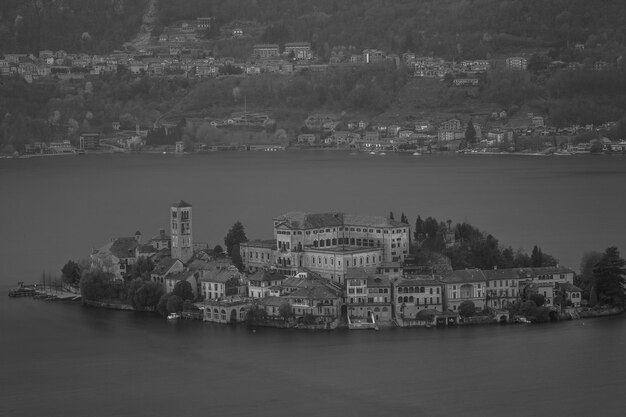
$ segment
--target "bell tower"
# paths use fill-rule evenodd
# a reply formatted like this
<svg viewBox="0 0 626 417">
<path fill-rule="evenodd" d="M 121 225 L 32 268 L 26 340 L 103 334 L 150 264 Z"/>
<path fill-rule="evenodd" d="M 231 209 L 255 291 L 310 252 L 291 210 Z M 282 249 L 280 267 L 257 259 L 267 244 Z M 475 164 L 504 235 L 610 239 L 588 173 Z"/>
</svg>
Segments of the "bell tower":
<svg viewBox="0 0 626 417">
<path fill-rule="evenodd" d="M 180 202 L 172 204 L 170 211 L 171 237 L 171 258 L 178 259 L 185 263 L 192 257 L 193 253 L 192 224 L 192 206 L 181 199 Z"/>
</svg>

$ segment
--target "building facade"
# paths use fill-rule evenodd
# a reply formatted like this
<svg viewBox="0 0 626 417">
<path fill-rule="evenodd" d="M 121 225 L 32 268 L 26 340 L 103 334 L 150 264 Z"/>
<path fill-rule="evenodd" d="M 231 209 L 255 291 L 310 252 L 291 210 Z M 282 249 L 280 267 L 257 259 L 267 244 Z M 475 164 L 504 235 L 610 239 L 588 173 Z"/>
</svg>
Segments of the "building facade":
<svg viewBox="0 0 626 417">
<path fill-rule="evenodd" d="M 408 254 L 410 230 L 409 225 L 380 216 L 364 216 L 340 213 L 309 213 L 293 212 L 274 218 L 274 242 L 270 249 L 269 242 L 258 241 L 241 244 L 241 253 L 244 264 L 249 271 L 264 267 L 273 266 L 285 275 L 294 275 L 299 268 L 306 268 L 330 280 L 343 284 L 349 267 L 375 267 L 385 262 L 402 262 Z"/>
</svg>

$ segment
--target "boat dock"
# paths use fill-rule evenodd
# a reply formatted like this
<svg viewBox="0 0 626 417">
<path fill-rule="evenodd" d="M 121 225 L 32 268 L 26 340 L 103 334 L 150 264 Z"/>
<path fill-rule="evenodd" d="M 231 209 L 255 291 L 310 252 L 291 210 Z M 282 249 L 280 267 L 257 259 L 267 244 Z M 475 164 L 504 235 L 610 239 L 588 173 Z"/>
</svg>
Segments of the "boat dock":
<svg viewBox="0 0 626 417">
<path fill-rule="evenodd" d="M 47 301 L 80 301 L 82 298 L 80 293 L 76 293 L 62 289 L 51 288 L 49 287 L 39 286 L 36 284 L 24 284 L 23 282 L 19 282 L 16 288 L 9 290 L 8 295 L 10 297 L 32 297 L 35 299 L 41 299 Z"/>
</svg>

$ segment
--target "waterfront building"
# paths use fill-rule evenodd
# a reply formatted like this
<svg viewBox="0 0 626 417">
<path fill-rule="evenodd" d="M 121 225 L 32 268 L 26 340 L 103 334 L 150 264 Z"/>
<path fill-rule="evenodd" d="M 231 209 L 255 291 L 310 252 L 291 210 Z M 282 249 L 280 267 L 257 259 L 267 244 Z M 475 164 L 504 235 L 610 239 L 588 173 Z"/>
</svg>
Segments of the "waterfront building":
<svg viewBox="0 0 626 417">
<path fill-rule="evenodd" d="M 415 276 L 397 278 L 393 280 L 393 298 L 395 315 L 399 325 L 404 326 L 413 326 L 422 325 L 426 323 L 417 323 L 425 320 L 419 314 L 422 310 L 435 311 L 440 313 L 444 311 L 443 300 L 444 300 L 442 279 L 440 276 L 422 275 L 413 275 Z"/>
<path fill-rule="evenodd" d="M 558 289 L 559 284 L 573 284 L 574 270 L 557 265 L 558 266 L 544 267 L 526 268 L 520 269 L 520 292 L 524 291 L 531 292 L 536 292 L 544 296 L 545 300 L 545 305 L 549 306 L 553 305 Z"/>
<path fill-rule="evenodd" d="M 486 306 L 493 308 L 500 309 L 504 308 L 509 304 L 519 300 L 520 298 L 520 282 L 523 278 L 522 274 L 523 270 L 518 268 L 507 268 L 501 269 L 482 270 L 486 280 L 486 291 L 485 295 L 486 299 Z"/>
<path fill-rule="evenodd" d="M 237 286 L 241 276 L 235 267 L 231 268 L 210 270 L 206 269 L 200 271 L 199 285 L 200 289 L 200 295 L 206 299 L 221 299 L 227 296 L 227 289 Z M 229 281 L 234 284 L 229 286 Z"/>
<path fill-rule="evenodd" d="M 391 324 L 393 320 L 392 307 L 392 292 L 391 281 L 389 277 L 383 274 L 377 274 L 373 268 L 349 268 L 346 278 L 346 299 L 347 313 L 350 318 L 363 319 L 369 319 L 373 317 L 376 323 L 383 324 Z"/>
<path fill-rule="evenodd" d="M 172 204 L 170 212 L 171 228 L 171 256 L 185 262 L 189 261 L 193 255 L 192 215 L 192 206 L 182 200 L 180 202 Z"/>
<path fill-rule="evenodd" d="M 232 297 L 225 299 L 212 299 L 206 300 L 202 303 L 203 315 L 203 321 L 225 324 L 232 324 L 245 322 L 247 312 L 252 305 L 251 301 L 247 299 L 238 297 Z"/>
<path fill-rule="evenodd" d="M 459 305 L 465 301 L 469 301 L 473 302 L 477 310 L 483 310 L 485 305 L 486 278 L 482 270 L 477 269 L 467 269 L 463 270 L 457 270 L 444 274 L 442 281 L 444 284 L 444 308 L 453 312 L 457 312 Z"/>
<path fill-rule="evenodd" d="M 79 150 L 91 150 L 98 149 L 100 145 L 100 132 L 84 132 L 79 135 Z"/>
<path fill-rule="evenodd" d="M 292 308 L 292 315 L 298 319 L 302 319 L 308 315 L 316 316 L 319 324 L 324 323 L 329 324 L 340 318 L 343 305 L 343 288 L 340 286 L 310 271 L 300 271 L 296 276 L 289 279 L 284 284 L 289 288 L 288 293 L 280 297 L 288 301 Z"/>
</svg>

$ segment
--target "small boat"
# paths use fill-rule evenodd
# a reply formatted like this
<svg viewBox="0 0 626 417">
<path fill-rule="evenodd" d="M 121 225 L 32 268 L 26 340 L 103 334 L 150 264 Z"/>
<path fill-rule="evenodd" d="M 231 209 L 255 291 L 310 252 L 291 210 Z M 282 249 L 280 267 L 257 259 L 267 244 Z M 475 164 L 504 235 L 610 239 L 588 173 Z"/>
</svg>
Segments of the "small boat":
<svg viewBox="0 0 626 417">
<path fill-rule="evenodd" d="M 422 154 L 419 152 L 413 152 L 412 155 L 415 156 L 419 156 Z"/>
<path fill-rule="evenodd" d="M 181 317 L 180 314 L 176 313 L 170 313 L 167 317 L 168 320 L 175 320 L 180 318 Z"/>
</svg>

